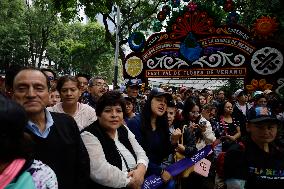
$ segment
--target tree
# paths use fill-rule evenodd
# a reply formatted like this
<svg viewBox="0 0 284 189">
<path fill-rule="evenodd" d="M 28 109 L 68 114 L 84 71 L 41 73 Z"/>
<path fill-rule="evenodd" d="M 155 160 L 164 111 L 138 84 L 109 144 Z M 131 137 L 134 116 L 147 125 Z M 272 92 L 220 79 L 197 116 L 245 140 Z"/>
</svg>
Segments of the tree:
<svg viewBox="0 0 284 189">
<path fill-rule="evenodd" d="M 244 84 L 243 80 L 241 79 L 233 78 L 231 78 L 227 80 L 226 84 L 222 86 L 217 88 L 215 91 L 219 91 L 221 90 L 225 92 L 225 96 L 229 97 L 229 99 L 230 99 L 236 90 L 243 88 Z"/>
<path fill-rule="evenodd" d="M 76 22 L 74 23 L 62 23 L 57 26 L 52 32 L 51 40 L 48 45 L 47 51 L 48 57 L 56 63 L 58 67 L 58 71 L 64 74 L 67 74 L 71 72 L 75 72 L 76 73 L 81 72 L 93 75 L 93 74 L 104 75 L 113 75 L 113 61 L 114 51 L 110 44 L 105 42 L 104 28 L 96 22 L 90 22 L 86 24 Z"/>
<path fill-rule="evenodd" d="M 35 0 L 31 1 L 27 1 L 26 4 L 25 23 L 27 24 L 29 41 L 28 47 L 29 49 L 29 54 L 32 66 L 42 67 L 41 66 L 44 55 L 50 36 L 50 34 L 53 29 L 57 25 L 59 17 L 58 18 L 58 13 L 56 9 L 54 9 L 54 5 L 51 0 Z"/>
<path fill-rule="evenodd" d="M 159 7 L 164 0 L 149 1 L 147 0 L 116 0 L 112 1 L 106 0 L 99 0 L 95 1 L 85 0 L 79 0 L 77 5 L 73 0 L 54 0 L 55 4 L 56 4 L 58 9 L 63 12 L 67 17 L 71 17 L 72 15 L 68 10 L 73 6 L 84 6 L 85 14 L 92 20 L 96 20 L 96 16 L 100 13 L 103 17 L 103 20 L 106 38 L 105 36 L 106 42 L 111 43 L 112 47 L 115 48 L 116 44 L 114 32 L 109 27 L 109 23 L 115 27 L 117 26 L 116 19 L 115 20 L 116 14 L 117 6 L 119 6 L 121 10 L 121 15 L 120 13 L 121 20 L 119 28 L 119 35 L 120 41 L 119 45 L 120 49 L 120 58 L 124 61 L 125 57 L 125 53 L 123 47 L 127 42 L 128 36 L 134 31 L 140 30 L 145 31 L 149 30 L 152 25 L 152 20 L 156 18 L 155 15 Z"/>
<path fill-rule="evenodd" d="M 28 59 L 28 49 L 26 45 L 28 43 L 27 32 L 23 18 L 24 12 L 24 4 L 22 0 L 1 0 L 0 3 L 0 69 L 4 70 L 6 68 L 11 64 L 17 64 L 26 63 Z"/>
</svg>

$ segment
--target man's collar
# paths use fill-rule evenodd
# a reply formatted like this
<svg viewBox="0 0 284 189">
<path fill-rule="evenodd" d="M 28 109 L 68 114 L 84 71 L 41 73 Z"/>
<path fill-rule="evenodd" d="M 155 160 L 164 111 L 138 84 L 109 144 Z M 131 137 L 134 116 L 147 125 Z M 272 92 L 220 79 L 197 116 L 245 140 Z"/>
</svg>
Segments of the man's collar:
<svg viewBox="0 0 284 189">
<path fill-rule="evenodd" d="M 42 132 L 41 133 L 37 125 L 31 121 L 29 119 L 28 123 L 27 128 L 33 132 L 35 134 L 43 138 L 46 138 L 48 136 L 50 129 L 51 125 L 52 127 L 54 123 L 53 117 L 52 119 L 51 113 L 47 110 L 46 109 L 44 110 L 45 114 L 45 122 L 46 126 L 44 131 Z"/>
<path fill-rule="evenodd" d="M 47 128 L 51 127 L 54 123 L 54 121 L 52 117 L 50 112 L 46 109 L 45 110 L 46 122 L 46 126 Z"/>
</svg>

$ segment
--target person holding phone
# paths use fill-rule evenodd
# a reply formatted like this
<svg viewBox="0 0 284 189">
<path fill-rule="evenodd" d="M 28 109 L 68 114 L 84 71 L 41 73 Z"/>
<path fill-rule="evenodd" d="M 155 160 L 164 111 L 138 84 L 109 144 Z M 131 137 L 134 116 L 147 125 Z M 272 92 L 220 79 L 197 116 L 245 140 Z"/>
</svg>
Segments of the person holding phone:
<svg viewBox="0 0 284 189">
<path fill-rule="evenodd" d="M 188 98 L 185 102 L 182 114 L 185 121 L 182 125 L 185 126 L 183 136 L 184 144 L 178 144 L 176 150 L 188 157 L 190 157 L 199 150 L 205 147 L 206 145 L 211 144 L 216 140 L 216 138 L 212 129 L 210 122 L 205 119 L 201 114 L 200 105 L 191 98 Z M 190 174 L 188 177 L 182 180 L 182 188 L 189 188 L 187 187 L 196 188 L 213 188 L 215 175 L 212 175 L 211 169 L 208 177 L 204 177 L 199 175 L 195 173 Z M 209 161 L 213 157 L 208 157 Z"/>
</svg>

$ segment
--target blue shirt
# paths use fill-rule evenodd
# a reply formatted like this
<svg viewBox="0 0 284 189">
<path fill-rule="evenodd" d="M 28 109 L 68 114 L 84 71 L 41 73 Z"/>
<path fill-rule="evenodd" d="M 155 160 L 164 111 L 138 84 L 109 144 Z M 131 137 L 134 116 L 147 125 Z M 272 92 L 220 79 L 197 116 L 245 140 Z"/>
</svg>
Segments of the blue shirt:
<svg viewBox="0 0 284 189">
<path fill-rule="evenodd" d="M 31 121 L 28 121 L 28 123 L 27 128 L 33 133 L 38 136 L 42 138 L 47 138 L 48 134 L 49 136 L 51 126 L 53 126 L 54 122 L 50 113 L 50 112 L 45 109 L 46 125 L 46 127 L 44 131 L 42 133 L 36 124 Z"/>
</svg>

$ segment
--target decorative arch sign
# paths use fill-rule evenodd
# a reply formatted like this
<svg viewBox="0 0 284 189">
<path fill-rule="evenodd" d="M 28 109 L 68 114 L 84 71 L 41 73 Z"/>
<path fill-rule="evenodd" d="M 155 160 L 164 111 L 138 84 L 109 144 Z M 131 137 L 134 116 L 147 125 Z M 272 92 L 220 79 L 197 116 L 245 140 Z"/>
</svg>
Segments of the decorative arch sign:
<svg viewBox="0 0 284 189">
<path fill-rule="evenodd" d="M 129 38 L 129 45 L 132 51 L 126 58 L 124 66 L 124 77 L 127 79 L 137 78 L 145 81 L 148 78 L 244 78 L 247 90 L 263 90 L 267 89 L 284 90 L 283 62 L 283 48 L 279 42 L 266 39 L 265 35 L 262 40 L 256 35 L 265 34 L 263 31 L 268 30 L 273 33 L 278 26 L 277 20 L 268 16 L 262 17 L 255 22 L 251 31 L 235 23 L 230 23 L 225 25 L 215 26 L 215 20 L 204 10 L 199 10 L 196 4 L 195 9 L 190 8 L 179 11 L 178 16 L 170 19 L 165 32 L 157 32 L 152 34 L 146 41 L 143 34 L 139 32 L 134 32 Z M 193 1 L 187 7 L 192 7 Z M 161 12 L 157 15 L 161 17 Z"/>
</svg>

